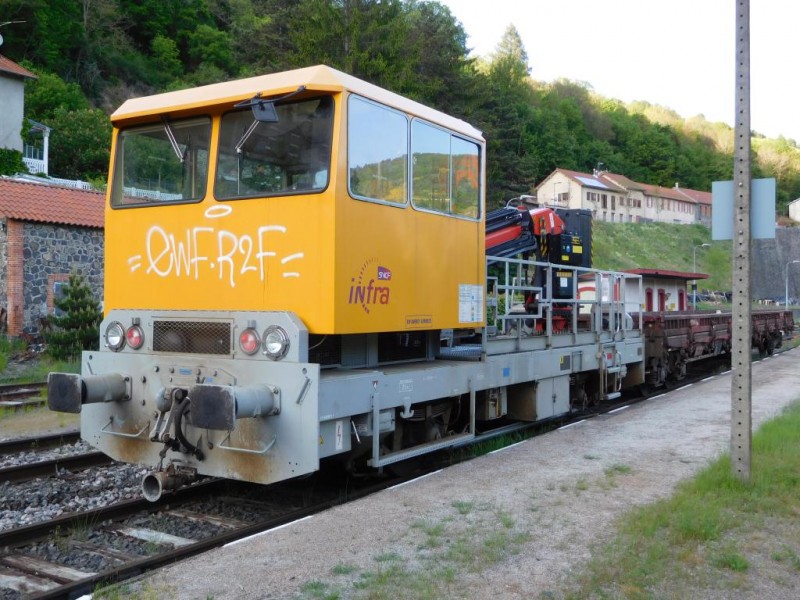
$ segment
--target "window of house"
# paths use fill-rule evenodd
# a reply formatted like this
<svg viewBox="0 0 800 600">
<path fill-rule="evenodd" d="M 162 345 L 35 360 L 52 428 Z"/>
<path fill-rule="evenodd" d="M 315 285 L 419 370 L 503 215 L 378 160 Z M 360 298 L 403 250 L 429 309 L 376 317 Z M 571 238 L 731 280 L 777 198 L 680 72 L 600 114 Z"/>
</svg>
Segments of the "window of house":
<svg viewBox="0 0 800 600">
<path fill-rule="evenodd" d="M 65 291 L 65 287 L 68 283 L 70 275 L 66 273 L 61 273 L 57 274 L 52 274 L 48 276 L 47 300 L 48 314 L 53 314 L 56 316 L 63 316 L 63 311 L 55 306 L 55 300 L 63 298 Z"/>
</svg>

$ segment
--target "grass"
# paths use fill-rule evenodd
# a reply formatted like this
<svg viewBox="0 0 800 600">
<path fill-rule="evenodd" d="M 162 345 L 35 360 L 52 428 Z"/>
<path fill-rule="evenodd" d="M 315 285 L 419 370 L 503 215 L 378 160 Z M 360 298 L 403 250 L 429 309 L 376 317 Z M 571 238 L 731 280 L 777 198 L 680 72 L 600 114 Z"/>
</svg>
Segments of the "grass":
<svg viewBox="0 0 800 600">
<path fill-rule="evenodd" d="M 431 600 L 452 597 L 469 597 L 469 591 L 460 574 L 467 573 L 477 574 L 517 553 L 530 538 L 526 530 L 518 526 L 510 514 L 487 504 L 478 505 L 470 500 L 454 501 L 437 520 L 420 520 L 411 525 L 401 546 L 408 551 L 401 553 L 398 549 L 373 556 L 374 566 L 365 570 L 343 562 L 333 568 L 327 580 L 317 579 L 307 582 L 301 590 L 301 598 L 331 600 L 350 598 L 376 600 L 402 598 L 409 600 Z"/>
<path fill-rule="evenodd" d="M 120 583 L 107 584 L 98 586 L 93 592 L 92 597 L 97 600 L 162 600 L 175 598 L 179 598 L 180 596 L 174 587 L 166 584 L 156 585 L 149 582 L 144 582 L 144 585 L 138 586 L 124 582 Z M 213 596 L 206 595 L 206 600 L 213 600 Z"/>
<path fill-rule="evenodd" d="M 637 268 L 654 268 L 658 267 L 690 272 L 695 270 L 709 274 L 709 278 L 699 285 L 713 289 L 730 289 L 732 263 L 729 243 L 712 243 L 710 229 L 702 225 L 693 225 L 662 223 L 610 223 L 593 220 L 593 264 L 596 268 L 618 270 Z M 710 247 L 692 250 L 705 243 L 711 243 Z M 664 262 L 665 258 L 670 262 L 667 266 Z"/>
<path fill-rule="evenodd" d="M 0 372 L 4 371 L 7 368 L 9 357 L 22 352 L 25 350 L 25 343 L 20 340 L 6 336 L 0 336 Z"/>
<path fill-rule="evenodd" d="M 6 383 L 10 382 L 19 383 L 27 383 L 45 381 L 50 372 L 80 373 L 80 361 L 74 361 L 70 362 L 62 361 L 57 361 L 51 358 L 46 355 L 42 355 L 21 365 L 17 373 L 12 376 L 0 376 L 0 383 Z"/>
<path fill-rule="evenodd" d="M 28 437 L 31 431 L 43 432 L 47 431 L 78 430 L 81 415 L 50 411 L 46 406 L 30 406 L 20 410 L 0 409 L 0 439 L 15 437 Z"/>
<path fill-rule="evenodd" d="M 745 578 L 754 561 L 783 565 L 787 572 L 800 573 L 800 558 L 797 547 L 792 547 L 774 536 L 758 534 L 766 528 L 788 534 L 788 539 L 800 540 L 800 524 L 796 523 L 800 510 L 800 404 L 794 404 L 778 417 L 764 424 L 754 436 L 750 484 L 742 483 L 732 475 L 728 456 L 723 456 L 691 480 L 681 484 L 671 498 L 632 511 L 622 518 L 617 538 L 605 547 L 594 549 L 593 558 L 569 598 L 613 598 L 696 597 L 704 589 L 726 590 L 738 589 L 745 584 Z M 605 472 L 609 476 L 628 471 L 622 466 L 613 466 Z"/>
<path fill-rule="evenodd" d="M 31 404 L 20 409 L 0 408 L 0 439 L 27 436 L 31 430 L 44 431 L 53 431 L 78 428 L 80 416 L 71 414 L 50 411 L 46 406 L 38 406 Z M 26 383 L 46 381 L 48 373 L 55 371 L 77 373 L 81 370 L 78 362 L 68 362 L 54 361 L 45 355 L 36 357 L 18 364 L 13 375 L 6 373 L 0 376 L 0 383 Z M 8 342 L 7 338 L 0 336 L 0 364 L 8 365 L 10 355 L 3 350 L 16 352 L 16 344 Z M 46 396 L 46 390 L 42 390 L 42 395 Z"/>
</svg>

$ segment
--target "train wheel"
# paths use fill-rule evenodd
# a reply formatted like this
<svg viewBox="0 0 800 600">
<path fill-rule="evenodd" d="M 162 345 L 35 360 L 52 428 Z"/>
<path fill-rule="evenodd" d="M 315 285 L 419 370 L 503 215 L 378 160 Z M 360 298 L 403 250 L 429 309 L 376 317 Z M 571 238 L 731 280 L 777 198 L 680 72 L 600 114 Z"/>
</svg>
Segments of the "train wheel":
<svg viewBox="0 0 800 600">
<path fill-rule="evenodd" d="M 757 347 L 759 351 L 760 357 L 766 357 L 771 355 L 774 351 L 774 343 L 769 336 L 764 337 L 760 337 L 758 341 Z"/>
</svg>

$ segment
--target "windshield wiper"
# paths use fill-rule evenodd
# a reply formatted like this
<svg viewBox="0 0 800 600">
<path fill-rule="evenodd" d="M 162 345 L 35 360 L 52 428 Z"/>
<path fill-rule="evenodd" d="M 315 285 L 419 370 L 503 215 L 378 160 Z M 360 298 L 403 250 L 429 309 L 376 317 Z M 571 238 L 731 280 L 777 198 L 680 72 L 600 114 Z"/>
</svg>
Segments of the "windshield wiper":
<svg viewBox="0 0 800 600">
<path fill-rule="evenodd" d="M 172 129 L 171 125 L 166 115 L 162 115 L 162 120 L 164 124 L 165 133 L 176 155 L 182 164 L 185 160 L 185 153 L 182 152 L 179 144 Z"/>
<path fill-rule="evenodd" d="M 259 125 L 260 121 L 254 120 L 242 136 L 235 146 L 235 150 L 237 154 L 242 154 L 242 148 L 258 125 Z"/>
<path fill-rule="evenodd" d="M 248 128 L 234 147 L 237 154 L 241 154 L 243 146 L 247 141 L 260 122 L 277 123 L 279 120 L 275 106 L 277 102 L 286 100 L 306 90 L 306 85 L 301 85 L 296 90 L 285 95 L 277 98 L 266 100 L 261 97 L 261 92 L 259 92 L 252 98 L 235 104 L 233 108 L 239 108 L 250 106 L 252 110 L 254 121 Z"/>
</svg>

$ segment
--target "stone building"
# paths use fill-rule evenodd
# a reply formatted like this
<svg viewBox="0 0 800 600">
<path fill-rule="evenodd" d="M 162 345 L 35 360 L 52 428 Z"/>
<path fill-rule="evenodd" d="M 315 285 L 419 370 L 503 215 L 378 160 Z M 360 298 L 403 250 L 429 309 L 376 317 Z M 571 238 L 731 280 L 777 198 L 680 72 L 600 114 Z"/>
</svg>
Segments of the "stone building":
<svg viewBox="0 0 800 600">
<path fill-rule="evenodd" d="M 0 309 L 7 309 L 7 334 L 14 336 L 37 331 L 40 318 L 52 313 L 54 295 L 72 273 L 81 273 L 86 279 L 98 301 L 102 302 L 104 247 L 103 235 L 104 215 L 104 195 L 101 193 L 17 180 L 3 177 L 0 181 Z"/>
</svg>

